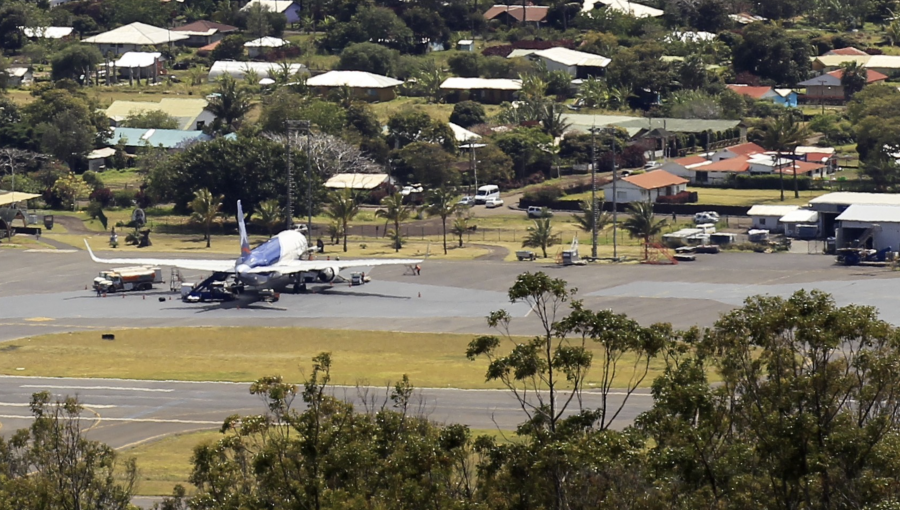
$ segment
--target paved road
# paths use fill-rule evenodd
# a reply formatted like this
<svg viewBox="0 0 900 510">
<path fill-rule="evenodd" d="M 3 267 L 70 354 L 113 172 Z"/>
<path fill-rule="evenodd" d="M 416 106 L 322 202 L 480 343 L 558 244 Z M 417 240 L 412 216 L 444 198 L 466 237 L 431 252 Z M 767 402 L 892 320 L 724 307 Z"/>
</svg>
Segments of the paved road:
<svg viewBox="0 0 900 510">
<path fill-rule="evenodd" d="M 59 398 L 76 394 L 85 406 L 84 420 L 90 437 L 103 441 L 116 448 L 124 448 L 166 434 L 219 427 L 227 416 L 263 414 L 265 409 L 260 398 L 249 394 L 247 383 L 148 381 L 105 379 L 43 378 L 6 376 L 0 378 L 0 422 L 4 433 L 28 426 L 31 420 L 27 405 L 33 392 L 48 391 Z M 411 412 L 441 423 L 463 423 L 475 429 L 513 429 L 524 420 L 523 411 L 509 392 L 496 390 L 421 389 L 416 392 Z M 335 387 L 334 395 L 353 403 L 358 409 L 379 408 L 384 405 L 390 406 L 385 388 L 367 388 Z M 646 391 L 640 391 L 627 402 L 615 424 L 616 428 L 627 426 L 642 412 L 650 408 L 651 399 Z M 602 406 L 599 395 L 589 391 L 584 394 L 583 402 L 586 407 L 595 408 Z M 623 403 L 625 394 L 617 392 L 610 399 L 610 405 L 617 407 Z"/>
</svg>

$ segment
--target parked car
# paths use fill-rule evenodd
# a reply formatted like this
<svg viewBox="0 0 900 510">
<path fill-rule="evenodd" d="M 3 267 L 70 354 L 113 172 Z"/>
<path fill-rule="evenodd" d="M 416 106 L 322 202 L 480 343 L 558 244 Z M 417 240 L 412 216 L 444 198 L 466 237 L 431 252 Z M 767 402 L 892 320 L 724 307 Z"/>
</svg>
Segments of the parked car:
<svg viewBox="0 0 900 510">
<path fill-rule="evenodd" d="M 413 193 L 421 193 L 424 191 L 423 187 L 419 184 L 404 186 L 401 190 L 401 195 L 407 196 Z"/>
<path fill-rule="evenodd" d="M 703 212 L 699 212 L 695 214 L 693 220 L 695 224 L 699 224 L 712 223 L 714 224 L 719 222 L 720 218 L 719 214 L 714 211 L 707 211 Z"/>
<path fill-rule="evenodd" d="M 527 216 L 531 218 L 552 217 L 552 212 L 548 209 L 537 206 L 530 206 L 526 210 Z"/>
<path fill-rule="evenodd" d="M 494 208 L 503 206 L 504 203 L 503 200 L 497 197 L 490 197 L 492 198 L 488 198 L 485 202 L 485 206 L 488 208 Z"/>
<path fill-rule="evenodd" d="M 468 207 L 472 207 L 475 203 L 474 198 L 471 196 L 466 195 L 466 196 L 461 197 L 461 198 L 457 203 L 457 205 Z"/>
<path fill-rule="evenodd" d="M 655 161 L 649 161 L 643 166 L 644 170 L 650 170 L 656 168 L 660 166 L 660 164 Z"/>
</svg>

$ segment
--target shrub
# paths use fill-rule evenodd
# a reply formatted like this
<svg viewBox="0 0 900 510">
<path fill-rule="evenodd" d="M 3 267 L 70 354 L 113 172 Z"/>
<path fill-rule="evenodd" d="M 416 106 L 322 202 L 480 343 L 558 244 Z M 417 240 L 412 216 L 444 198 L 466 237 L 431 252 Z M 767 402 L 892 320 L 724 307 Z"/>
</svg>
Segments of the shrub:
<svg viewBox="0 0 900 510">
<path fill-rule="evenodd" d="M 100 204 L 103 208 L 109 207 L 109 204 L 113 201 L 114 196 L 111 190 L 106 187 L 96 189 L 90 194 L 89 198 L 92 202 L 96 202 Z"/>
<path fill-rule="evenodd" d="M 97 172 L 92 171 L 88 170 L 82 175 L 82 179 L 94 190 L 104 188 L 104 184 L 101 178 Z"/>
<path fill-rule="evenodd" d="M 117 207 L 122 207 L 126 208 L 131 207 L 135 204 L 135 199 L 137 195 L 137 191 L 131 190 L 125 189 L 127 190 L 120 190 L 113 192 L 113 199 Z"/>
<path fill-rule="evenodd" d="M 523 198 L 527 201 L 541 203 L 550 203 L 559 199 L 564 194 L 559 186 L 551 185 L 553 186 L 543 186 L 533 190 L 524 193 Z"/>
</svg>

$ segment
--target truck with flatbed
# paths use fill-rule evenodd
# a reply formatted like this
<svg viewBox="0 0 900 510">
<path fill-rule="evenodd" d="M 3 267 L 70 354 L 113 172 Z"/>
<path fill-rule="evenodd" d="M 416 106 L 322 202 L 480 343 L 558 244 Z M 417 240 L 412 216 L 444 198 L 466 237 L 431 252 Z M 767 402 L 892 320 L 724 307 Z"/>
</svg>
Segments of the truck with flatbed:
<svg viewBox="0 0 900 510">
<path fill-rule="evenodd" d="M 151 290 L 154 284 L 163 283 L 161 268 L 157 267 L 139 266 L 127 267 L 110 269 L 101 271 L 97 277 L 93 279 L 93 289 L 102 293 L 112 293 L 128 291 L 140 291 Z"/>
</svg>

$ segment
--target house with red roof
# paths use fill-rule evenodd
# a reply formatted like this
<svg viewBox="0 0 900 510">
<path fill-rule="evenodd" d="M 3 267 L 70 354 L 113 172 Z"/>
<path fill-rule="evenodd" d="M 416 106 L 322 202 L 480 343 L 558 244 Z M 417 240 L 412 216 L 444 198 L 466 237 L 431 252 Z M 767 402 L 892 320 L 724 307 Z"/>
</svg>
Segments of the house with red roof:
<svg viewBox="0 0 900 510">
<path fill-rule="evenodd" d="M 726 159 L 730 159 L 742 156 L 750 156 L 756 154 L 762 154 L 766 152 L 764 148 L 753 142 L 748 142 L 724 148 L 717 151 L 710 156 L 710 160 L 714 162 Z"/>
<path fill-rule="evenodd" d="M 868 55 L 865 51 L 858 49 L 854 47 L 843 47 L 845 48 L 834 49 L 826 52 L 822 55 L 830 55 L 853 56 L 857 56 Z"/>
<path fill-rule="evenodd" d="M 688 180 L 661 169 L 644 173 L 632 175 L 617 180 L 615 196 L 613 193 L 613 186 L 612 182 L 605 184 L 603 188 L 607 202 L 623 203 L 644 202 L 655 202 L 660 197 L 676 195 L 686 191 Z"/>
<path fill-rule="evenodd" d="M 844 88 L 841 82 L 843 74 L 843 70 L 839 69 L 821 75 L 799 83 L 798 86 L 802 87 L 806 87 L 806 99 L 813 102 L 817 101 L 840 102 L 846 101 L 846 96 Z M 884 82 L 887 79 L 886 75 L 873 69 L 866 69 L 866 86 L 876 83 Z"/>
<path fill-rule="evenodd" d="M 203 47 L 219 41 L 227 34 L 237 32 L 237 27 L 205 20 L 200 20 L 175 28 L 172 30 L 190 36 L 187 40 L 182 43 L 188 46 Z"/>
<path fill-rule="evenodd" d="M 494 5 L 484 13 L 485 20 L 498 20 L 506 24 L 525 23 L 532 23 L 539 25 L 545 21 L 549 10 L 549 6 L 539 6 L 531 5 L 530 2 L 525 5 L 506 5 L 502 4 Z"/>
<path fill-rule="evenodd" d="M 741 84 L 727 84 L 727 88 L 743 96 L 756 100 L 769 100 L 784 106 L 796 107 L 798 96 L 796 92 L 790 89 L 777 89 L 765 86 L 752 86 Z"/>
</svg>

